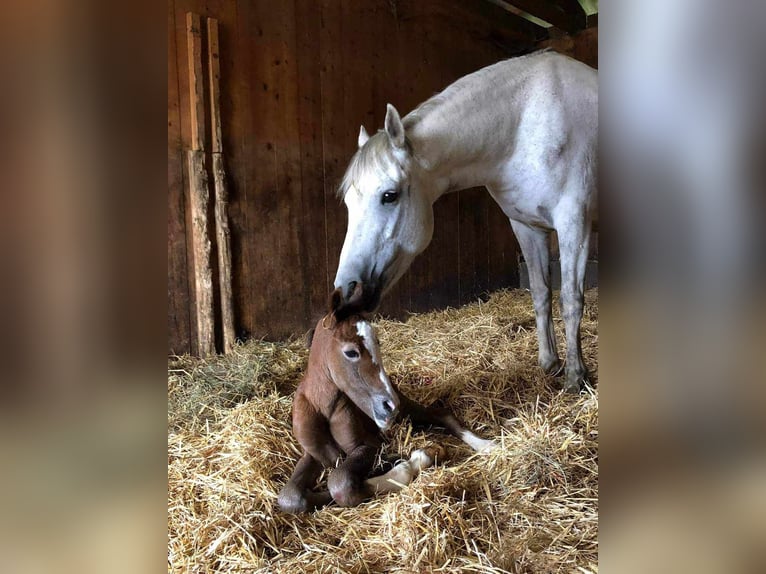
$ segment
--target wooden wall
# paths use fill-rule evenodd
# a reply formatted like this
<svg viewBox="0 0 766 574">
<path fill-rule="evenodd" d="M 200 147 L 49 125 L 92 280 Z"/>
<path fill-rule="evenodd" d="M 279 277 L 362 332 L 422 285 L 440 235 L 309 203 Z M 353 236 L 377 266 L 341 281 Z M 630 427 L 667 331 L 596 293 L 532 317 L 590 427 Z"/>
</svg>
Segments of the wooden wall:
<svg viewBox="0 0 766 574">
<path fill-rule="evenodd" d="M 480 11 L 468 10 L 461 0 L 390 1 L 386 0 L 168 0 L 168 321 L 170 353 L 192 352 L 196 338 L 190 316 L 194 294 L 187 244 L 185 151 L 189 146 L 189 106 L 185 24 L 186 11 L 217 18 L 220 26 L 222 117 L 226 165 L 229 176 L 236 328 L 238 336 L 280 338 L 306 331 L 323 312 L 333 280 L 346 227 L 346 211 L 335 195 L 336 187 L 355 148 L 360 122 L 372 131 L 382 126 L 387 101 L 405 113 L 461 76 L 506 57 L 533 40 L 524 27 L 498 36 L 494 8 L 489 2 Z M 394 315 L 469 302 L 485 291 L 518 284 L 517 246 L 506 218 L 483 190 L 470 190 L 442 198 L 436 205 L 434 241 L 385 301 L 381 312 Z"/>
</svg>

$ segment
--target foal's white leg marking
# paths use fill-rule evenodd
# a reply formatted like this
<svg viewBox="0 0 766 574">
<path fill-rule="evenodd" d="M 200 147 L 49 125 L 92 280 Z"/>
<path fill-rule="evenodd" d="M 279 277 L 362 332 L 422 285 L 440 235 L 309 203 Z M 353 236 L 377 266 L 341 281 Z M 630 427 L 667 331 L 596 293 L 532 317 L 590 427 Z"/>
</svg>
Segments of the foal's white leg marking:
<svg viewBox="0 0 766 574">
<path fill-rule="evenodd" d="M 388 472 L 383 475 L 365 480 L 366 482 L 373 490 L 374 494 L 379 494 L 399 491 L 410 483 L 417 477 L 421 470 L 430 467 L 434 462 L 435 458 L 441 450 L 438 446 L 427 449 L 418 449 L 413 451 L 409 460 L 398 464 Z"/>
<path fill-rule="evenodd" d="M 489 451 L 495 448 L 497 445 L 495 441 L 482 439 L 470 431 L 465 430 L 460 434 L 460 438 L 474 450 L 478 452 Z"/>
</svg>

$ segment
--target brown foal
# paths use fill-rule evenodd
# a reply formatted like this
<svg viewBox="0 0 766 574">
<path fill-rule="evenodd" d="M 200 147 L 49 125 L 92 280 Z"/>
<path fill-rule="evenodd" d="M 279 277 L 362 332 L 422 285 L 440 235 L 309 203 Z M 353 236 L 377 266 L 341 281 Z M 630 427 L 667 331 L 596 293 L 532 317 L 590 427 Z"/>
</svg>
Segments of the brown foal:
<svg viewBox="0 0 766 574">
<path fill-rule="evenodd" d="M 435 426 L 444 428 L 478 451 L 494 447 L 495 442 L 482 439 L 464 428 L 449 410 L 422 406 L 403 395 L 390 381 L 382 364 L 376 332 L 363 315 L 362 287 L 360 283 L 347 302 L 343 302 L 340 288 L 332 294 L 329 314 L 317 323 L 311 342 L 308 369 L 295 394 L 293 405 L 293 431 L 304 452 L 291 477 L 280 493 L 278 503 L 283 511 L 293 513 L 312 511 L 333 501 L 342 506 L 354 506 L 378 493 L 395 491 L 410 483 L 422 469 L 431 465 L 441 449 L 436 447 L 414 451 L 409 460 L 399 464 L 382 476 L 368 478 L 373 468 L 377 452 L 382 444 L 381 431 L 387 431 L 395 421 L 409 416 L 414 426 Z M 316 492 L 313 488 L 324 468 L 334 468 L 328 479 L 328 490 Z"/>
</svg>

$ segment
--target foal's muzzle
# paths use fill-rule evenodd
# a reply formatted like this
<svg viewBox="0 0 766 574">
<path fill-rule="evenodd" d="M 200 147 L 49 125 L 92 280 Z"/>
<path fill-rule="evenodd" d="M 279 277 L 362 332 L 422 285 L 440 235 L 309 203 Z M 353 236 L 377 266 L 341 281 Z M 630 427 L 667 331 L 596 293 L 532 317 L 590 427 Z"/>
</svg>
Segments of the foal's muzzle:
<svg viewBox="0 0 766 574">
<path fill-rule="evenodd" d="M 373 399 L 373 417 L 374 421 L 381 430 L 387 430 L 394 422 L 398 413 L 399 406 L 397 397 L 393 399 L 387 396 L 378 396 Z"/>
</svg>

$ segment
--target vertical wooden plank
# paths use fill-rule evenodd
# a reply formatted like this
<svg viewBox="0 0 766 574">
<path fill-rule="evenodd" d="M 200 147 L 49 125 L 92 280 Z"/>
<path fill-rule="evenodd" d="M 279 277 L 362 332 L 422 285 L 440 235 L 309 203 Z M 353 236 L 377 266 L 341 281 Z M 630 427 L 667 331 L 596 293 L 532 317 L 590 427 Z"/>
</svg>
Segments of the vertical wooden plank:
<svg viewBox="0 0 766 574">
<path fill-rule="evenodd" d="M 518 264 L 518 256 L 519 248 L 507 217 L 495 202 L 491 200 L 488 211 L 488 222 L 490 247 L 489 252 L 489 282 L 488 289 L 492 290 L 519 285 Z"/>
<path fill-rule="evenodd" d="M 220 109 L 220 52 L 218 30 L 218 19 L 207 17 L 208 48 L 207 53 L 208 62 L 209 80 L 210 110 L 211 140 L 210 152 L 214 153 L 220 153 L 223 151 L 222 142 L 222 133 Z"/>
<path fill-rule="evenodd" d="M 188 11 L 186 17 L 186 28 L 190 98 L 190 112 L 191 150 L 205 150 L 205 126 L 204 91 L 202 71 L 202 50 L 201 21 L 199 15 Z"/>
<path fill-rule="evenodd" d="M 277 338 L 286 337 L 306 323 L 307 308 L 305 272 L 300 264 L 305 235 L 301 223 L 300 150 L 298 145 L 297 72 L 295 57 L 295 31 L 296 21 L 293 0 L 274 4 L 254 3 L 249 11 L 246 29 L 251 31 L 245 41 L 252 56 L 248 73 L 251 80 L 250 163 L 247 167 L 253 183 L 248 198 L 248 211 L 258 224 L 250 226 L 253 269 L 248 270 L 251 280 L 247 288 L 256 314 L 264 316 L 265 320 L 256 326 L 256 334 Z"/>
<path fill-rule="evenodd" d="M 223 347 L 225 353 L 231 352 L 235 339 L 231 278 L 232 272 L 231 262 L 230 231 L 228 219 L 228 194 L 223 153 L 220 108 L 220 77 L 218 23 L 217 19 L 207 18 L 208 40 L 208 64 L 210 87 L 211 147 L 212 153 L 215 197 L 214 210 L 218 264 L 219 285 Z"/>
<path fill-rule="evenodd" d="M 207 176 L 203 146 L 205 141 L 204 132 L 204 93 L 202 73 L 202 41 L 199 15 L 188 12 L 186 22 L 190 100 L 191 138 L 192 149 L 188 151 L 189 203 L 192 225 L 191 233 L 195 295 L 195 319 L 197 331 L 197 353 L 201 356 L 206 356 L 215 352 L 212 273 L 210 263 L 210 241 L 207 235 L 208 220 L 207 211 L 209 197 Z"/>
<path fill-rule="evenodd" d="M 257 315 L 251 293 L 253 286 L 252 275 L 257 268 L 253 254 L 254 249 L 253 232 L 257 222 L 250 210 L 250 198 L 253 192 L 253 170 L 258 168 L 254 163 L 251 148 L 252 105 L 251 88 L 251 61 L 252 41 L 264 35 L 262 28 L 253 28 L 250 16 L 252 3 L 227 0 L 223 10 L 218 14 L 221 25 L 219 62 L 221 69 L 221 122 L 227 127 L 222 133 L 222 145 L 226 150 L 226 165 L 228 178 L 229 206 L 229 222 L 231 231 L 233 313 L 235 320 L 235 334 L 244 339 L 256 333 L 255 327 L 262 318 Z"/>
<path fill-rule="evenodd" d="M 321 39 L 321 7 L 313 0 L 296 0 L 296 48 L 298 95 L 297 105 L 300 154 L 300 173 L 302 226 L 305 231 L 304 248 L 301 253 L 301 266 L 306 272 L 304 287 L 308 301 L 308 328 L 316 317 L 324 313 L 333 281 L 328 268 L 326 244 L 327 224 L 325 217 L 326 208 L 323 178 L 324 174 L 322 151 L 322 102 L 320 69 Z"/>
<path fill-rule="evenodd" d="M 173 354 L 191 353 L 190 328 L 190 300 L 187 270 L 187 265 L 183 167 L 184 162 L 181 139 L 181 125 L 177 59 L 176 22 L 173 2 L 168 2 L 168 353 Z"/>
<path fill-rule="evenodd" d="M 320 8 L 320 44 L 322 48 L 320 54 L 321 130 L 325 218 L 325 247 L 329 281 L 333 281 L 336 273 L 347 224 L 346 208 L 337 197 L 336 190 L 350 158 L 356 147 L 355 141 L 349 141 L 346 130 L 356 122 L 345 116 L 344 103 L 344 91 L 351 86 L 345 85 L 344 60 L 345 49 L 344 35 L 343 4 L 336 0 L 322 0 Z"/>
</svg>

